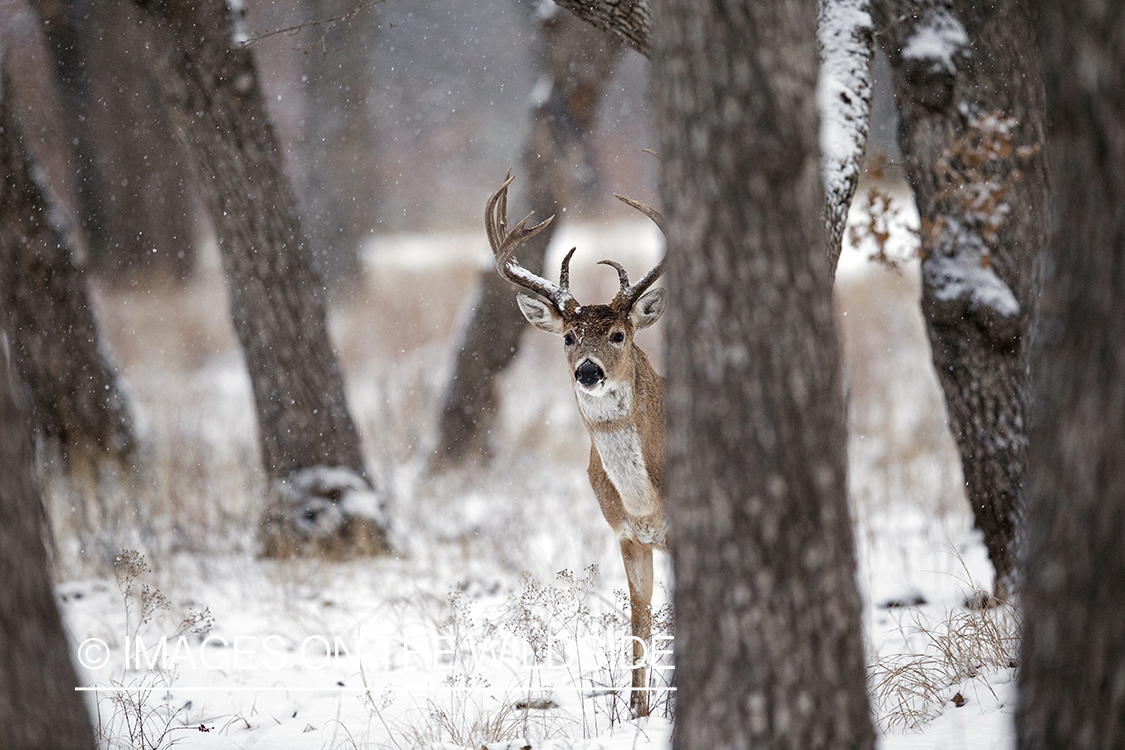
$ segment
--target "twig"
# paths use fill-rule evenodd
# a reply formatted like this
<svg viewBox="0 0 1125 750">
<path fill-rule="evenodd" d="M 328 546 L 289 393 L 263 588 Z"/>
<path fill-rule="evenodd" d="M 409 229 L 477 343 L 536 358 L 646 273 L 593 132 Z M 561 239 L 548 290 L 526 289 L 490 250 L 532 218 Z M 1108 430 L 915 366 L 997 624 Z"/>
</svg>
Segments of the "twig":
<svg viewBox="0 0 1125 750">
<path fill-rule="evenodd" d="M 334 25 L 342 21 L 350 20 L 359 13 L 375 5 L 381 4 L 385 0 L 365 0 L 345 13 L 332 17 L 305 22 L 292 26 L 275 30 L 252 36 L 238 43 L 237 47 L 245 47 L 260 40 L 283 34 L 293 35 L 305 29 L 327 24 Z M 309 49 L 321 44 L 327 33 L 327 29 L 321 38 L 309 45 Z"/>
</svg>

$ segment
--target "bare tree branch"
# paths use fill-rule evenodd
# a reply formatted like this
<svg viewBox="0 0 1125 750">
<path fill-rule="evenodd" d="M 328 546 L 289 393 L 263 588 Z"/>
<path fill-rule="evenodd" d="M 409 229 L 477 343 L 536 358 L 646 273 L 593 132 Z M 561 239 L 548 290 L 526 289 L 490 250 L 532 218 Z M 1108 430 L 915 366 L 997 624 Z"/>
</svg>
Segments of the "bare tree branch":
<svg viewBox="0 0 1125 750">
<path fill-rule="evenodd" d="M 330 29 L 341 22 L 349 22 L 361 12 L 373 6 L 380 4 L 385 0 L 366 0 L 345 13 L 330 17 L 306 22 L 252 36 L 237 43 L 237 47 L 246 47 L 260 40 L 283 34 L 294 36 L 302 30 L 327 24 L 329 28 L 314 42 L 305 49 L 306 52 L 313 51 L 318 46 L 324 47 L 324 42 Z"/>
</svg>

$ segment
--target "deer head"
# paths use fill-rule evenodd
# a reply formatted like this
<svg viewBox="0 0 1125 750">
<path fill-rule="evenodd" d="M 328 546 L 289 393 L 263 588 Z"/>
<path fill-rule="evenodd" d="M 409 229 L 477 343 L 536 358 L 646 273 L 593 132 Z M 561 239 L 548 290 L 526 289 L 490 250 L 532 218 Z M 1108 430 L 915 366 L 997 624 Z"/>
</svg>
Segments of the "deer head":
<svg viewBox="0 0 1125 750">
<path fill-rule="evenodd" d="M 508 231 L 506 209 L 507 189 L 513 179 L 510 170 L 503 184 L 491 197 L 486 206 L 486 229 L 500 275 L 513 283 L 539 295 L 542 299 L 523 294 L 517 294 L 517 302 L 526 319 L 540 329 L 562 337 L 575 388 L 581 393 L 596 395 L 611 389 L 614 384 L 631 382 L 635 357 L 633 338 L 635 333 L 654 324 L 664 312 L 666 300 L 665 290 L 660 288 L 644 293 L 663 273 L 663 259 L 635 284 L 630 284 L 625 268 L 613 261 L 603 260 L 598 263 L 613 267 L 618 273 L 621 288 L 609 304 L 583 306 L 574 299 L 569 290 L 569 264 L 575 249 L 571 249 L 562 261 L 558 285 L 522 268 L 514 256 L 515 249 L 550 224 L 554 217 L 528 228 L 531 213 Z M 645 204 L 616 195 L 614 196 L 648 216 L 663 230 L 663 221 L 659 212 Z"/>
</svg>

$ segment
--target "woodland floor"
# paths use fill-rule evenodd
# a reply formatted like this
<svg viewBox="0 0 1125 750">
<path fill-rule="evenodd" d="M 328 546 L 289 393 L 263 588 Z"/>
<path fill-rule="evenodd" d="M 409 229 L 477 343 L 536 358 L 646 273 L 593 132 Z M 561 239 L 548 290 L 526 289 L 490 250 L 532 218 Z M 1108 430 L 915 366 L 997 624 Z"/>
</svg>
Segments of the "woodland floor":
<svg viewBox="0 0 1125 750">
<path fill-rule="evenodd" d="M 489 259 L 482 232 L 381 237 L 368 247 L 364 289 L 333 307 L 331 329 L 347 375 L 349 394 L 371 468 L 390 503 L 397 555 L 348 563 L 261 560 L 254 555 L 262 491 L 249 386 L 226 314 L 225 292 L 213 257 L 187 287 L 98 293 L 97 304 L 111 350 L 136 406 L 153 469 L 127 490 L 105 478 L 97 501 L 81 501 L 78 489 L 54 480 L 49 490 L 58 548 L 59 595 L 77 656 L 96 668 L 80 668 L 80 683 L 101 690 L 87 693 L 104 747 L 262 748 L 503 747 L 667 747 L 671 739 L 671 692 L 653 692 L 658 711 L 644 721 L 631 721 L 617 686 L 629 683 L 619 649 L 626 628 L 625 581 L 615 541 L 600 515 L 584 475 L 588 446 L 555 338 L 530 330 L 516 364 L 504 378 L 502 412 L 490 462 L 432 478 L 422 469 L 458 326 L 466 314 L 477 272 Z M 837 280 L 838 317 L 846 358 L 850 429 L 850 481 L 872 693 L 883 748 L 1012 748 L 1017 621 L 1011 609 L 972 610 L 965 598 L 991 584 L 991 570 L 969 510 L 918 310 L 919 282 L 909 232 L 896 225 L 890 251 L 904 258 L 895 270 L 867 260 L 871 247 L 846 249 Z M 658 254 L 659 236 L 646 223 L 566 224 L 552 252 L 576 245 L 574 290 L 579 299 L 609 299 L 616 278 L 592 262 L 608 255 L 639 274 Z M 163 635 L 174 663 L 167 671 L 136 667 L 136 638 L 151 651 Z M 658 633 L 669 634 L 670 566 L 661 558 L 657 574 Z M 132 582 L 112 574 L 109 561 L 123 550 L 138 550 L 148 565 Z M 640 339 L 661 371 L 659 325 Z M 913 206 L 896 202 L 908 225 Z"/>
</svg>

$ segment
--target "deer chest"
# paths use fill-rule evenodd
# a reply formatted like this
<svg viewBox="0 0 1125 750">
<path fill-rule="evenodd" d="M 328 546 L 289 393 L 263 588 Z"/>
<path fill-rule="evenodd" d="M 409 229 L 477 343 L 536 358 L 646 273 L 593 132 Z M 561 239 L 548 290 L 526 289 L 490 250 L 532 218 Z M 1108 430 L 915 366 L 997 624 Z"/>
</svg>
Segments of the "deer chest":
<svg viewBox="0 0 1125 750">
<path fill-rule="evenodd" d="M 640 437 L 635 428 L 628 427 L 618 430 L 593 432 L 593 441 L 605 472 L 621 498 L 626 511 L 631 516 L 646 516 L 654 512 L 658 506 L 656 492 L 645 465 Z"/>
</svg>

